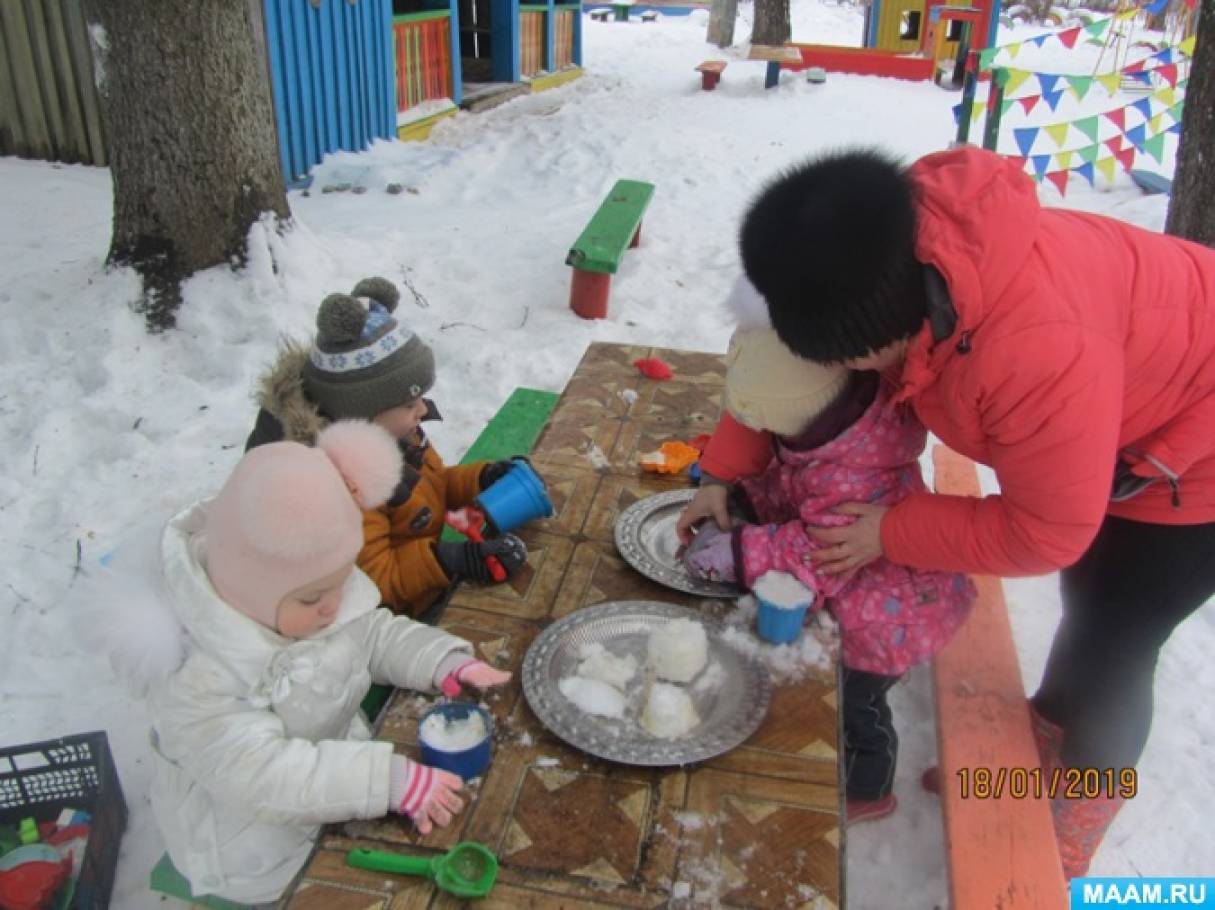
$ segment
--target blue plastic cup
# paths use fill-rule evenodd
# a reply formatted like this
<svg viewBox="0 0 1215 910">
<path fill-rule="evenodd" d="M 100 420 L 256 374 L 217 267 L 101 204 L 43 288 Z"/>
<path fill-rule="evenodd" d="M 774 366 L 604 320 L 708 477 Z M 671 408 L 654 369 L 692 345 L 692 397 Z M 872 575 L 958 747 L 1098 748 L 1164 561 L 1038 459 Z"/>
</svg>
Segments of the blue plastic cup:
<svg viewBox="0 0 1215 910">
<path fill-rule="evenodd" d="M 478 508 L 483 512 L 493 531 L 499 534 L 510 532 L 536 518 L 553 516 L 554 511 L 542 480 L 524 459 L 514 459 L 512 469 L 477 497 Z"/>
<path fill-rule="evenodd" d="M 488 768 L 491 760 L 492 733 L 493 727 L 491 714 L 478 705 L 465 702 L 447 702 L 433 706 L 423 716 L 419 724 L 418 735 L 422 763 L 454 773 L 466 781 L 479 776 Z M 485 737 L 465 748 L 450 750 L 428 742 L 423 728 L 428 718 L 438 716 L 449 721 L 459 721 L 475 715 L 480 715 L 485 727 Z"/>
<path fill-rule="evenodd" d="M 810 605 L 811 600 L 793 607 L 783 607 L 774 605 L 757 595 L 757 630 L 761 638 L 770 643 L 777 644 L 786 644 L 794 642 L 800 637 L 806 613 Z"/>
</svg>

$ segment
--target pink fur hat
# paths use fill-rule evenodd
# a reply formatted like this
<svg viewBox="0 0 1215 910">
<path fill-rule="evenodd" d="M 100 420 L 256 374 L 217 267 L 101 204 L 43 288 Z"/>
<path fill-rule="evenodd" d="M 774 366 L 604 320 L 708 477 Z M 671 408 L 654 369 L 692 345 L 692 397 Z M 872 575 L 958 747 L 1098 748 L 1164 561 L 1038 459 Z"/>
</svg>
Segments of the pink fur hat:
<svg viewBox="0 0 1215 910">
<path fill-rule="evenodd" d="M 376 508 L 388 499 L 400 479 L 402 459 L 394 438 L 379 426 L 359 420 L 333 423 L 318 436 L 315 449 L 290 441 L 260 446 L 246 453 L 209 507 L 205 534 L 207 574 L 219 595 L 229 605 L 267 627 L 276 628 L 277 606 L 287 593 L 329 575 L 355 560 L 363 541 L 361 509 Z"/>
</svg>

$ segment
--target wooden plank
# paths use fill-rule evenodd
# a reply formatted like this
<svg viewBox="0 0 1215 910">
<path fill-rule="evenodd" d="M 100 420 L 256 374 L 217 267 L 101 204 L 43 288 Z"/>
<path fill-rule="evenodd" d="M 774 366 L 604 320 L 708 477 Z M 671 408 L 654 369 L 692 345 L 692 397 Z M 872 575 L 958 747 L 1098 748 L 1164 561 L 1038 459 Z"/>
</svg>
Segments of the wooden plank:
<svg viewBox="0 0 1215 910">
<path fill-rule="evenodd" d="M 616 272 L 623 253 L 630 243 L 652 198 L 654 186 L 646 182 L 624 179 L 617 182 L 568 253 L 566 264 L 585 271 L 612 274 Z"/>
<path fill-rule="evenodd" d="M 977 577 L 979 595 L 968 621 L 933 663 L 941 784 L 952 909 L 957 910 L 1065 910 L 1067 899 L 1048 801 L 1040 798 L 1015 799 L 1006 786 L 1001 796 L 985 799 L 962 793 L 962 774 L 973 783 L 975 774 L 990 770 L 994 780 L 1002 769 L 1033 769 L 1039 766 L 1024 688 L 1000 582 L 993 577 Z M 936 491 L 952 495 L 977 496 L 981 493 L 973 463 L 939 444 L 933 451 Z"/>
<path fill-rule="evenodd" d="M 27 38 L 28 26 L 21 2 L 0 2 L 0 31 L 7 36 L 5 48 L 14 86 L 13 94 L 16 104 L 14 111 L 22 133 L 22 142 L 16 150 L 21 156 L 51 160 L 54 153 L 38 86 L 34 58 Z"/>
<path fill-rule="evenodd" d="M 757 45 L 751 45 L 747 59 L 774 62 L 800 63 L 802 58 L 800 51 L 795 47 L 784 45 L 779 46 Z"/>
</svg>

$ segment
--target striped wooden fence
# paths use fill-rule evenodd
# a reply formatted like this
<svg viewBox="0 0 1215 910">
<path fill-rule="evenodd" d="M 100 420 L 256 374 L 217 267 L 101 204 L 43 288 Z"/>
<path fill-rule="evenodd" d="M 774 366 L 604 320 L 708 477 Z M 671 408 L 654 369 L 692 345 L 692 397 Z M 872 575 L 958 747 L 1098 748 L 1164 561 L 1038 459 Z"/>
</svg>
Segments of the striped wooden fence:
<svg viewBox="0 0 1215 910">
<path fill-rule="evenodd" d="M 283 169 L 288 181 L 302 176 L 326 154 L 338 150 L 363 151 L 375 138 L 394 138 L 396 130 L 391 0 L 264 0 L 265 29 Z"/>
<path fill-rule="evenodd" d="M 88 35 L 79 0 L 0 0 L 0 154 L 48 160 L 102 165 L 108 162 Z"/>
<path fill-rule="evenodd" d="M 554 27 L 555 31 L 554 62 L 555 71 L 567 68 L 574 64 L 574 34 L 575 22 L 578 16 L 578 10 L 558 9 L 555 13 Z"/>
<path fill-rule="evenodd" d="M 520 23 L 519 35 L 520 45 L 520 72 L 523 77 L 534 76 L 545 69 L 545 22 L 547 11 L 521 8 L 519 17 Z"/>
<path fill-rule="evenodd" d="M 396 64 L 396 104 L 398 112 L 406 111 L 424 101 L 453 97 L 450 37 L 451 29 L 451 13 L 444 10 L 395 17 L 393 21 Z"/>
</svg>

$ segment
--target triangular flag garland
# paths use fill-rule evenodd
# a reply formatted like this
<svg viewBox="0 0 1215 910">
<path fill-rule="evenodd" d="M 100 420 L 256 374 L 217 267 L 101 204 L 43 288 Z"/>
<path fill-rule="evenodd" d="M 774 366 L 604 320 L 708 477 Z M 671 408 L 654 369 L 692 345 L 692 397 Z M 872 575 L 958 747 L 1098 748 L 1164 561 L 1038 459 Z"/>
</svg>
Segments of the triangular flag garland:
<svg viewBox="0 0 1215 910">
<path fill-rule="evenodd" d="M 1144 143 L 1143 150 L 1159 163 L 1163 163 L 1165 136 L 1162 132 L 1149 138 Z"/>
<path fill-rule="evenodd" d="M 1023 40 L 981 50 L 979 60 L 980 70 L 990 69 L 997 55 L 1002 52 L 1007 52 L 1010 60 L 1014 59 L 1024 44 L 1032 43 L 1041 49 L 1049 38 L 1056 38 L 1068 49 L 1073 49 L 1083 31 L 1090 41 L 1102 42 L 1106 33 L 1115 19 L 1122 21 L 1132 18 L 1140 12 L 1140 8 L 1132 8 L 1119 12 L 1116 16 L 1097 20 L 1082 26 L 1072 26 L 1065 29 L 1045 33 Z M 1142 69 L 1147 60 L 1158 59 L 1168 62 L 1174 59 L 1174 54 L 1185 57 L 1193 57 L 1196 37 L 1190 37 L 1175 45 L 1167 47 L 1142 60 L 1128 66 L 1126 73 Z"/>
<path fill-rule="evenodd" d="M 1092 81 L 1092 77 L 1080 76 L 1073 76 L 1069 75 L 1064 78 L 1078 100 L 1083 100 L 1088 91 L 1091 87 Z"/>
<path fill-rule="evenodd" d="M 1060 194 L 1065 195 L 1071 174 L 1077 174 L 1086 180 L 1090 186 L 1095 186 L 1096 173 L 1100 173 L 1108 183 L 1113 183 L 1119 167 L 1129 172 L 1134 164 L 1135 150 L 1131 148 L 1120 150 L 1105 158 L 1098 157 L 1099 146 L 1095 145 L 1073 152 L 1059 153 L 1055 155 L 1007 156 L 1008 160 L 1015 163 L 1023 170 L 1029 171 L 1037 183 L 1048 181 L 1059 190 Z M 1081 163 L 1072 166 L 1075 154 L 1080 155 Z"/>
<path fill-rule="evenodd" d="M 1091 142 L 1096 142 L 1098 130 L 1098 118 L 1096 114 L 1092 116 L 1083 118 L 1074 122 L 1074 126 L 1088 137 Z"/>
<path fill-rule="evenodd" d="M 1028 156 L 1031 149 L 1040 131 L 1038 127 L 1030 127 L 1026 128 L 1017 128 L 1013 130 L 1014 138 L 1018 148 L 1023 156 Z"/>
<path fill-rule="evenodd" d="M 1063 95 L 1063 91 L 1061 90 L 1050 92 L 1044 92 L 1042 96 L 1052 111 L 1057 110 L 1060 101 Z"/>
<path fill-rule="evenodd" d="M 1045 174 L 1046 179 L 1056 186 L 1061 195 L 1065 195 L 1069 173 L 1066 169 L 1061 171 L 1049 172 Z"/>
<path fill-rule="evenodd" d="M 1014 100 L 1021 104 L 1026 114 L 1030 114 L 1036 106 L 1038 102 L 1043 97 L 1040 95 L 1029 95 Z M 1015 101 L 1008 101 L 1009 105 Z"/>
<path fill-rule="evenodd" d="M 1060 123 L 1046 126 L 1043 128 L 1055 143 L 1056 147 L 1061 148 L 1065 145 L 1070 127 L 1069 123 Z"/>
</svg>

